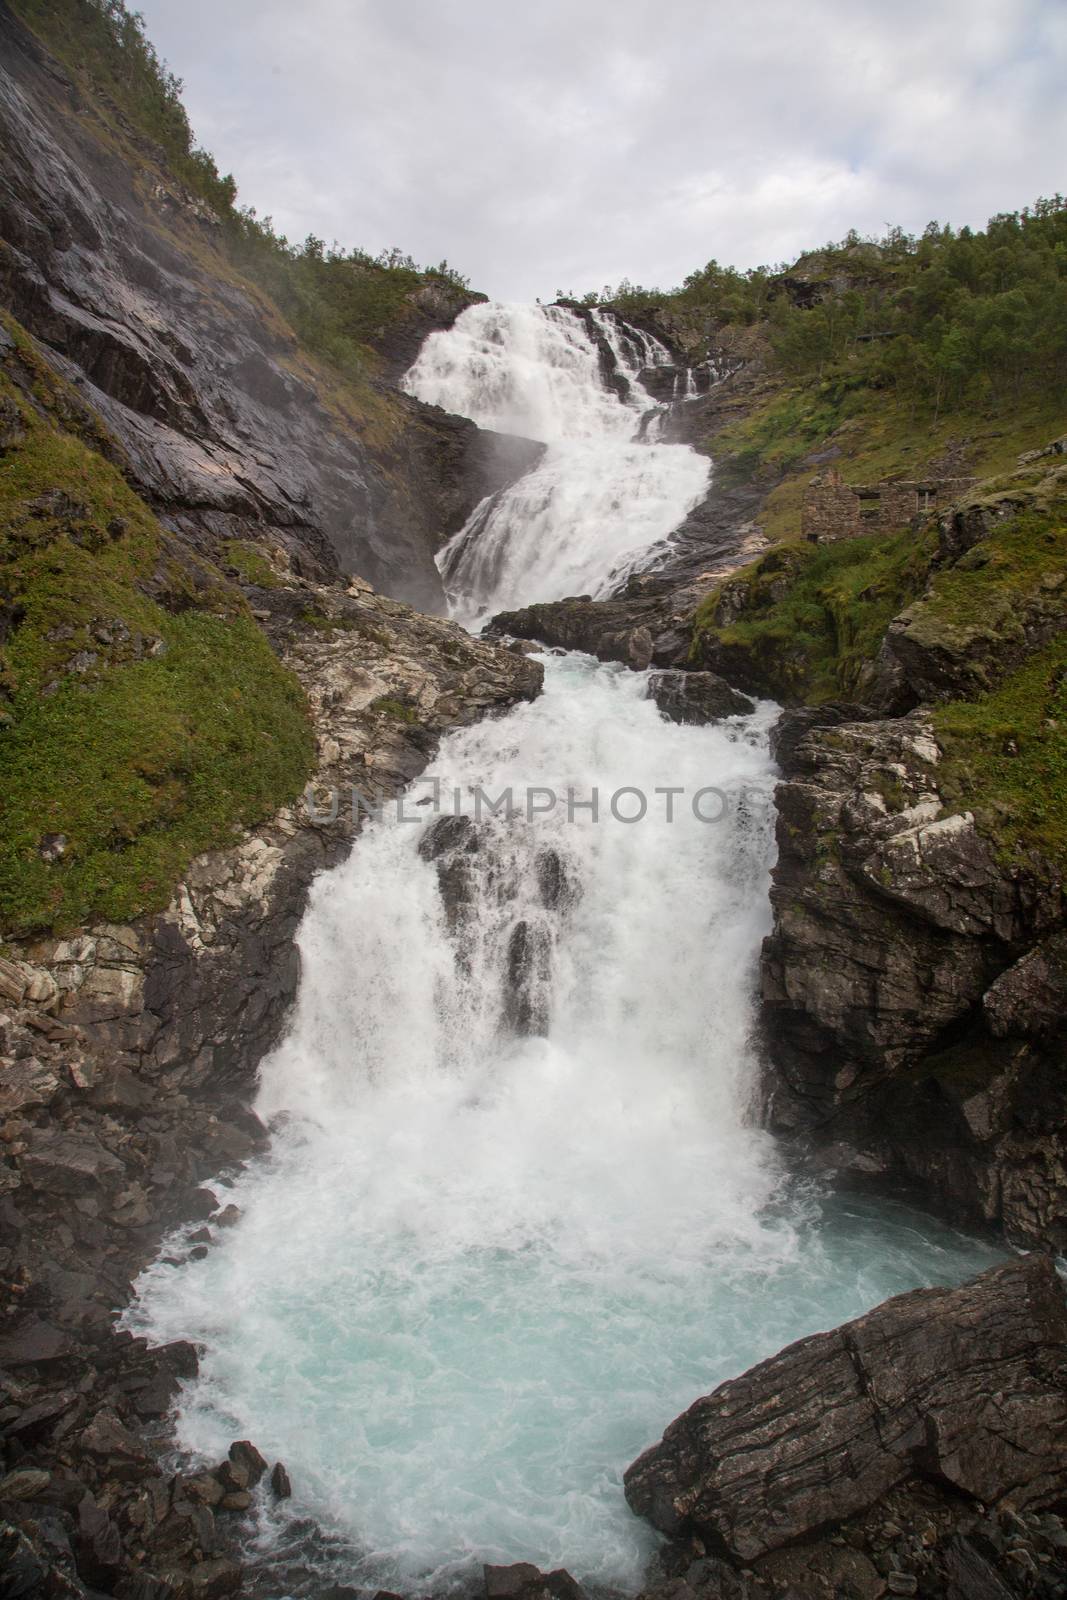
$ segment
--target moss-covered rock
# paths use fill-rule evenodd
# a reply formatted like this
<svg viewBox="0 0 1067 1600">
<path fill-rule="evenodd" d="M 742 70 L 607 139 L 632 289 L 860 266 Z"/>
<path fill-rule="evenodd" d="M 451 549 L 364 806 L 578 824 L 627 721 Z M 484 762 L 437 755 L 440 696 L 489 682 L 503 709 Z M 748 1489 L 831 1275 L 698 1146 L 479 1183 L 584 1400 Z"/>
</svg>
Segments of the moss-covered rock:
<svg viewBox="0 0 1067 1600">
<path fill-rule="evenodd" d="M 217 568 L 168 534 L 118 470 L 119 449 L 54 375 L 46 379 L 23 332 L 7 325 L 12 344 L 0 380 L 0 394 L 10 425 L 0 467 L 0 928 L 11 934 L 78 924 L 98 916 L 119 921 L 164 904 L 183 868 L 195 854 L 231 841 L 237 829 L 267 816 L 298 793 L 311 767 L 313 747 L 304 694 L 294 676 L 278 661 L 239 591 Z"/>
</svg>

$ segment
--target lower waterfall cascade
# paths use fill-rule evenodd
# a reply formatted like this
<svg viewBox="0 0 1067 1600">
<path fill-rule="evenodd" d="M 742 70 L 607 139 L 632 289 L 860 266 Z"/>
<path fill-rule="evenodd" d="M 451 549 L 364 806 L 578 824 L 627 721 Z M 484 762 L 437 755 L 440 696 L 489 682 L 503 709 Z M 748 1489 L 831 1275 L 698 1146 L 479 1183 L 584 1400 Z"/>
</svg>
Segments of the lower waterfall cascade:
<svg viewBox="0 0 1067 1600">
<path fill-rule="evenodd" d="M 295 1499 L 260 1525 L 262 1548 L 284 1540 L 287 1518 L 313 1517 L 331 1536 L 338 1580 L 421 1595 L 463 1581 L 480 1562 L 526 1561 L 634 1592 L 657 1538 L 626 1509 L 621 1472 L 691 1400 L 803 1334 L 835 1324 L 908 1287 L 960 1281 L 1002 1254 L 899 1204 L 834 1194 L 791 1176 L 774 1141 L 756 1125 L 755 981 L 773 850 L 772 704 L 704 728 L 668 722 L 648 696 L 648 674 L 551 653 L 540 699 L 446 737 L 413 799 L 439 794 L 443 803 L 390 810 L 366 828 L 345 863 L 316 879 L 298 938 L 303 976 L 288 1034 L 262 1067 L 257 1109 L 273 1126 L 270 1152 L 217 1192 L 241 1214 L 200 1259 L 189 1257 L 181 1229 L 141 1279 L 125 1324 L 156 1341 L 189 1338 L 203 1348 L 199 1377 L 185 1385 L 176 1426 L 180 1447 L 214 1461 L 239 1437 L 288 1466 Z M 638 374 L 667 356 L 649 335 L 562 308 L 477 305 L 428 341 L 404 383 L 410 391 L 489 426 L 545 440 L 547 455 L 525 478 L 477 509 L 440 558 L 459 616 L 471 621 L 505 605 L 606 590 L 648 560 L 706 490 L 709 463 L 687 447 L 634 442 L 650 402 Z M 613 353 L 626 385 L 607 384 L 600 341 Z"/>
</svg>

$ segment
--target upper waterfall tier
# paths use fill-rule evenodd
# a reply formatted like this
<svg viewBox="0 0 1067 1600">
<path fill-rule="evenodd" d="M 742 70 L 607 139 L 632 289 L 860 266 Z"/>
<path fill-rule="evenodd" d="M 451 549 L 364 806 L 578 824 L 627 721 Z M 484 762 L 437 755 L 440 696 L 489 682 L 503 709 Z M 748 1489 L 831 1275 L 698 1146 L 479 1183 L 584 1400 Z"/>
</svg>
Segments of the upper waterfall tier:
<svg viewBox="0 0 1067 1600">
<path fill-rule="evenodd" d="M 649 564 L 656 549 L 707 491 L 711 464 L 686 446 L 638 442 L 642 416 L 660 408 L 640 382 L 641 371 L 671 362 L 670 352 L 655 339 L 598 310 L 583 316 L 565 307 L 483 304 L 467 309 L 448 330 L 431 334 L 403 384 L 420 399 L 473 419 L 480 426 L 542 440 L 549 446 L 539 465 L 504 492 L 484 500 L 441 553 L 438 562 L 456 615 L 473 624 L 501 609 L 578 593 L 606 595 L 631 572 Z"/>
<path fill-rule="evenodd" d="M 581 439 L 630 439 L 636 431 L 635 415 L 657 405 L 636 380 L 642 367 L 671 363 L 669 351 L 649 335 L 625 332 L 610 314 L 591 312 L 591 322 L 629 384 L 627 400 L 605 385 L 601 353 L 583 317 L 564 307 L 490 303 L 468 308 L 450 329 L 430 334 L 402 386 L 420 399 L 472 419 L 481 427 L 521 435 L 548 443 Z"/>
</svg>

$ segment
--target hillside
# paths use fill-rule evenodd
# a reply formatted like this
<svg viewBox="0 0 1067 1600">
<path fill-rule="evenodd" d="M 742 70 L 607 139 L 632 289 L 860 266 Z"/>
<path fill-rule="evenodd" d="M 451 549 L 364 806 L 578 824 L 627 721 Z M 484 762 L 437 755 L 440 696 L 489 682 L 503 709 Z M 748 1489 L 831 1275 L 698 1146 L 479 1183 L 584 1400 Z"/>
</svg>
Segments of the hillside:
<svg viewBox="0 0 1067 1600">
<path fill-rule="evenodd" d="M 305 693 L 276 658 L 262 628 L 263 590 L 316 582 L 344 586 L 350 573 L 431 613 L 445 609 L 433 552 L 512 465 L 470 424 L 419 405 L 390 386 L 431 327 L 445 325 L 476 297 L 445 265 L 424 273 L 396 252 L 383 261 L 309 241 L 294 248 L 236 205 L 235 187 L 194 144 L 175 81 L 159 63 L 137 19 L 120 4 L 28 0 L 14 9 L 0 5 L 0 299 L 0 406 L 4 423 L 0 499 L 0 938 L 130 916 L 165 905 L 188 860 L 291 802 L 314 767 Z"/>
</svg>

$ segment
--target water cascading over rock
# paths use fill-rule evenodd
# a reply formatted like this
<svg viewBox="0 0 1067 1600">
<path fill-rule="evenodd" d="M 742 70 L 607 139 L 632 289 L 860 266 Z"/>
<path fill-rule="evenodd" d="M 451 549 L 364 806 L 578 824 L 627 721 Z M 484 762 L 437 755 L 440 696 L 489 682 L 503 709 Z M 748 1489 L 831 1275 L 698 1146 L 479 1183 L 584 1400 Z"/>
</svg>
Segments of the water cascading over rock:
<svg viewBox="0 0 1067 1600">
<path fill-rule="evenodd" d="M 893 1291 L 964 1275 L 992 1254 L 892 1208 L 834 1207 L 787 1183 L 771 1140 L 752 1125 L 753 995 L 758 948 L 767 929 L 774 776 L 767 735 L 776 708 L 730 702 L 711 726 L 668 720 L 649 696 L 649 677 L 574 654 L 548 659 L 542 698 L 450 736 L 403 808 L 371 826 L 343 865 L 317 880 L 299 937 L 303 977 L 289 1035 L 263 1066 L 259 1110 L 275 1127 L 272 1153 L 226 1191 L 242 1218 L 206 1255 L 175 1270 L 165 1257 L 143 1277 L 132 1325 L 158 1339 L 195 1338 L 205 1353 L 178 1420 L 182 1444 L 211 1457 L 239 1434 L 290 1468 L 295 1515 L 311 1514 L 343 1539 L 333 1569 L 344 1582 L 429 1593 L 481 1562 L 530 1561 L 636 1589 L 652 1537 L 624 1508 L 621 1470 L 684 1403 L 800 1334 L 857 1313 Z M 447 581 L 465 615 L 610 583 L 652 553 L 705 488 L 708 464 L 684 447 L 632 443 L 645 402 L 635 370 L 653 362 L 653 345 L 563 309 L 479 306 L 427 343 L 407 386 L 486 424 L 548 440 L 543 463 L 480 509 L 441 558 Z M 627 381 L 612 385 L 601 339 Z"/>
<path fill-rule="evenodd" d="M 639 442 L 642 420 L 659 406 L 639 381 L 642 370 L 672 361 L 669 352 L 649 335 L 625 328 L 610 313 L 590 312 L 586 318 L 565 307 L 488 304 L 468 308 L 450 330 L 430 336 L 403 383 L 418 398 L 471 418 L 481 426 L 542 441 L 549 447 L 537 467 L 501 493 L 484 499 L 443 551 L 438 564 L 457 614 L 475 621 L 514 605 L 578 594 L 604 595 L 653 559 L 653 552 L 707 492 L 710 462 L 688 447 Z"/>
</svg>

